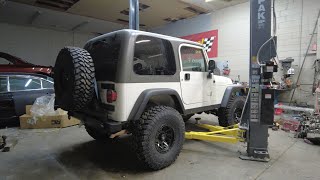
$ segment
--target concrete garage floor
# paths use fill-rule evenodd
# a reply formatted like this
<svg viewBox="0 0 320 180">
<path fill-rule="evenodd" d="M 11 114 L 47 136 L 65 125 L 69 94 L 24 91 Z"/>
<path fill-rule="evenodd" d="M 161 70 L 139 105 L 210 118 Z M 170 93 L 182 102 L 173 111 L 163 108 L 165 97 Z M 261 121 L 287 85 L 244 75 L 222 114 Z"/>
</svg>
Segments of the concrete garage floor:
<svg viewBox="0 0 320 180">
<path fill-rule="evenodd" d="M 281 131 L 270 131 L 269 152 L 271 156 L 271 161 L 267 163 L 240 160 L 238 150 L 245 150 L 245 144 L 238 144 L 234 145 L 219 143 L 214 143 L 190 140 L 186 140 L 182 151 L 176 162 L 164 170 L 153 172 L 147 171 L 142 169 L 130 148 L 130 138 L 121 139 L 116 145 L 108 147 L 109 146 L 94 141 L 86 132 L 84 128 L 80 128 L 76 126 L 62 129 L 21 130 L 13 128 L 0 130 L 0 134 L 6 133 L 12 139 L 17 139 L 18 142 L 12 151 L 5 153 L 0 151 L 0 180 L 5 179 L 68 179 L 151 179 L 155 180 L 160 179 L 300 179 L 320 179 L 320 147 L 304 143 L 302 139 L 295 139 L 292 134 Z M 203 123 L 214 116 L 204 115 L 200 115 Z"/>
</svg>

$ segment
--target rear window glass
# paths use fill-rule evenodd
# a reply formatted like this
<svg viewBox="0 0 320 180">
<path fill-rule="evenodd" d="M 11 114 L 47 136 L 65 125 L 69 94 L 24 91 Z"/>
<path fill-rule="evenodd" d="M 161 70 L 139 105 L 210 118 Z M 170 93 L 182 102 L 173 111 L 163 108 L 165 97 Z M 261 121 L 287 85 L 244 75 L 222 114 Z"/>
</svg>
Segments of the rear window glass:
<svg viewBox="0 0 320 180">
<path fill-rule="evenodd" d="M 9 77 L 10 91 L 15 91 L 28 90 L 37 89 L 41 89 L 41 83 L 39 79 L 35 79 L 31 77 Z"/>
<path fill-rule="evenodd" d="M 90 54 L 93 59 L 94 62 L 96 79 L 98 80 L 102 80 L 115 81 L 116 73 L 117 69 L 117 65 L 120 57 L 121 39 L 120 35 L 116 34 L 102 39 L 100 39 L 92 43 L 88 46 L 86 48 Z"/>
<path fill-rule="evenodd" d="M 176 66 L 171 44 L 169 41 L 163 39 L 141 35 L 136 38 L 135 44 L 133 64 L 133 69 L 136 74 L 141 75 L 174 75 L 176 71 Z"/>
</svg>

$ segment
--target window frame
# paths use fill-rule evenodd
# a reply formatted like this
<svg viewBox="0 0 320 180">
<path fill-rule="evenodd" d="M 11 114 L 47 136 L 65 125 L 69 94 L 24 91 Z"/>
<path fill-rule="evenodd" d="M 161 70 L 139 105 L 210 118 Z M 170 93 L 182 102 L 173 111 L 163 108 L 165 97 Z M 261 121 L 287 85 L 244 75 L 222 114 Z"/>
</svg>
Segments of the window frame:
<svg viewBox="0 0 320 180">
<path fill-rule="evenodd" d="M 179 52 L 179 59 L 181 66 L 181 71 L 186 72 L 197 72 L 199 73 L 208 72 L 208 58 L 207 54 L 203 48 L 204 47 L 202 47 L 195 45 L 183 43 L 179 45 L 178 54 Z M 184 71 L 183 68 L 183 66 L 181 52 L 181 48 L 184 47 L 188 47 L 195 48 L 201 50 L 204 58 L 205 71 Z"/>
<path fill-rule="evenodd" d="M 6 78 L 7 82 L 7 91 L 1 92 L 0 90 L 0 93 L 6 93 L 10 92 L 9 89 L 10 91 L 9 84 L 9 76 L 7 75 L 0 75 L 0 77 L 2 77 Z"/>
<path fill-rule="evenodd" d="M 54 82 L 47 79 L 42 78 L 40 79 L 41 85 L 41 89 L 55 89 L 53 88 L 44 88 L 43 85 L 43 81 L 45 81 L 51 83 L 52 83 L 53 87 L 54 86 Z"/>
<path fill-rule="evenodd" d="M 133 53 L 132 58 L 132 64 L 131 69 L 134 75 L 140 77 L 146 76 L 150 76 L 154 77 L 157 76 L 161 77 L 166 76 L 174 76 L 179 72 L 179 68 L 175 57 L 175 53 L 171 41 L 160 37 L 157 37 L 149 35 L 142 34 L 138 34 L 137 36 L 136 34 L 134 41 L 133 40 L 134 47 L 132 53 Z M 134 66 L 133 68 L 134 62 L 134 61 L 136 45 L 137 40 L 140 36 L 144 37 L 157 39 L 161 41 L 161 42 L 164 47 L 164 52 L 169 55 L 167 55 L 168 57 L 165 56 L 165 59 L 167 63 L 171 60 L 172 60 L 175 66 L 175 71 L 173 74 L 167 75 L 147 75 L 137 74 L 134 70 Z M 166 47 L 166 44 L 162 41 L 167 41 L 167 42 L 170 46 L 171 47 Z"/>
<path fill-rule="evenodd" d="M 35 91 L 42 90 L 51 89 L 55 89 L 53 88 L 43 88 L 42 81 L 43 80 L 53 83 L 53 82 L 45 78 L 40 77 L 31 75 L 4 75 L 7 76 L 7 92 L 20 92 Z M 40 84 L 42 86 L 38 89 L 32 89 L 20 90 L 16 90 L 12 91 L 10 88 L 10 77 L 14 77 L 25 78 L 27 79 L 28 78 L 36 79 L 40 80 Z"/>
</svg>

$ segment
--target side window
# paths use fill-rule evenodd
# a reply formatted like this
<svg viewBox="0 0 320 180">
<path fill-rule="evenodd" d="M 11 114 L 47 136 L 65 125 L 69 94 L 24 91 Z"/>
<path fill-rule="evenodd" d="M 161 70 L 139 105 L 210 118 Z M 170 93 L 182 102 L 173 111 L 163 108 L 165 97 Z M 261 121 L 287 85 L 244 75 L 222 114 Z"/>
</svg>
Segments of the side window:
<svg viewBox="0 0 320 180">
<path fill-rule="evenodd" d="M 47 80 L 43 80 L 42 78 L 41 82 L 42 80 L 42 87 L 45 89 L 53 89 L 54 88 L 53 83 L 53 82 Z"/>
<path fill-rule="evenodd" d="M 2 76 L 1 78 L 0 76 L 0 93 L 3 92 L 7 92 L 8 90 L 7 85 L 8 85 L 7 81 L 7 77 Z"/>
<path fill-rule="evenodd" d="M 187 46 L 182 46 L 180 50 L 181 57 L 182 63 L 183 71 L 188 71 L 205 72 L 206 70 L 206 63 L 204 55 L 202 49 L 198 48 L 191 47 Z"/>
<path fill-rule="evenodd" d="M 158 38 L 146 36 L 138 36 L 136 39 L 135 44 L 133 64 L 133 70 L 136 74 L 141 75 L 174 75 L 176 71 L 176 65 L 171 43 L 166 40 Z"/>
<path fill-rule="evenodd" d="M 37 89 L 41 89 L 41 83 L 39 79 L 37 79 L 30 77 L 9 77 L 10 91 L 17 91 L 26 90 Z"/>
</svg>

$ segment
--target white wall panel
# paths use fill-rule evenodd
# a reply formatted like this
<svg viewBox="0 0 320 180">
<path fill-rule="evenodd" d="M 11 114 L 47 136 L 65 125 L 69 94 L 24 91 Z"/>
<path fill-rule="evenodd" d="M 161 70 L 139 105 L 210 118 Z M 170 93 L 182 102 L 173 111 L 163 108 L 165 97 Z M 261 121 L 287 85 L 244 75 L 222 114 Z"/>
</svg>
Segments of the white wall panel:
<svg viewBox="0 0 320 180">
<path fill-rule="evenodd" d="M 218 57 L 214 60 L 219 61 L 229 60 L 229 66 L 231 69 L 230 77 L 234 79 L 239 75 L 242 81 L 248 81 L 248 69 L 249 63 L 248 59 L 249 55 L 249 24 L 250 20 L 249 9 L 248 3 L 244 3 L 217 11 L 212 13 L 208 14 L 201 15 L 195 18 L 184 20 L 169 24 L 165 26 L 153 29 L 152 31 L 163 34 L 179 37 L 192 34 L 211 30 L 218 29 Z"/>
<path fill-rule="evenodd" d="M 229 64 L 231 69 L 230 77 L 233 78 L 240 74 L 242 81 L 248 81 L 248 76 L 249 70 L 248 66 L 249 58 L 249 19 L 250 15 L 249 2 L 233 6 L 208 14 L 199 16 L 195 18 L 176 22 L 152 30 L 155 32 L 178 37 L 182 36 L 206 31 L 216 29 L 219 31 L 218 53 L 217 61 L 222 60 L 229 60 Z M 295 58 L 294 67 L 296 71 L 295 81 L 303 60 L 307 48 L 320 6 L 320 0 L 276 0 L 277 25 L 278 47 L 278 54 L 280 59 L 291 57 Z M 314 72 L 312 65 L 316 58 L 315 54 L 307 56 L 305 65 L 302 71 L 301 82 L 302 86 L 297 89 L 294 98 L 297 103 L 306 102 L 310 105 L 313 105 L 313 97 L 311 94 L 311 90 Z M 290 96 L 290 92 L 283 95 L 283 101 L 287 101 Z M 317 35 L 312 41 L 317 43 Z M 277 74 L 276 77 L 279 78 L 281 74 Z M 318 43 L 318 49 L 320 46 Z"/>
<path fill-rule="evenodd" d="M 60 49 L 66 46 L 74 46 L 83 47 L 86 41 L 94 36 L 91 34 L 84 34 L 78 33 L 57 31 L 53 30 L 30 27 L 0 23 L 0 37 L 1 41 L 0 46 L 0 51 L 9 53 L 16 56 L 27 60 L 32 63 L 44 65 L 49 65 L 53 66 L 57 55 Z"/>
</svg>

